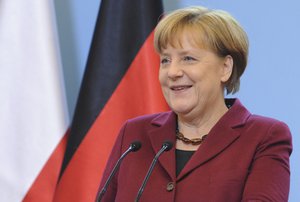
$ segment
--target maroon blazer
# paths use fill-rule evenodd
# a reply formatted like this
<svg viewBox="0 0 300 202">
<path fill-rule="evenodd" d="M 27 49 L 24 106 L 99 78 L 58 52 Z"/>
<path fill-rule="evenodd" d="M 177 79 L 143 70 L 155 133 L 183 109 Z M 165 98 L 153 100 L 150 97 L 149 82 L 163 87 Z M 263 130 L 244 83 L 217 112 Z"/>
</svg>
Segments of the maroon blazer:
<svg viewBox="0 0 300 202">
<path fill-rule="evenodd" d="M 161 155 L 146 186 L 140 201 L 145 202 L 218 202 L 261 201 L 283 202 L 288 200 L 290 178 L 289 159 L 292 149 L 291 134 L 286 124 L 276 120 L 251 114 L 238 100 L 230 99 L 232 105 L 228 111 L 211 130 L 205 140 L 184 167 L 180 174 L 176 178 L 175 153 L 175 147 Z M 175 141 L 176 116 L 172 111 L 156 114 L 143 116 L 127 121 L 122 128 L 114 146 L 102 179 L 101 186 L 102 187 L 118 158 L 129 146 L 132 141 L 137 140 L 141 141 L 142 145 L 141 149 L 137 152 L 130 153 L 124 160 L 108 188 L 102 201 L 109 202 L 115 201 L 122 202 L 133 202 L 151 163 L 155 155 L 160 149 L 165 140 Z"/>
</svg>

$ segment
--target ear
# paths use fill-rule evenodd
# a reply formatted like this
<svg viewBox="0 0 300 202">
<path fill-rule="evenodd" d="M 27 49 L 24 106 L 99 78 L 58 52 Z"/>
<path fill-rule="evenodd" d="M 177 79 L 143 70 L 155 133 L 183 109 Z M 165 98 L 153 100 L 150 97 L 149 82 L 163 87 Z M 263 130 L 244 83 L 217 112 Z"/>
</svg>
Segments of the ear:
<svg viewBox="0 0 300 202">
<path fill-rule="evenodd" d="M 224 58 L 223 62 L 223 66 L 222 71 L 221 80 L 223 83 L 227 82 L 231 75 L 233 70 L 233 64 L 234 64 L 232 56 L 228 55 Z"/>
</svg>

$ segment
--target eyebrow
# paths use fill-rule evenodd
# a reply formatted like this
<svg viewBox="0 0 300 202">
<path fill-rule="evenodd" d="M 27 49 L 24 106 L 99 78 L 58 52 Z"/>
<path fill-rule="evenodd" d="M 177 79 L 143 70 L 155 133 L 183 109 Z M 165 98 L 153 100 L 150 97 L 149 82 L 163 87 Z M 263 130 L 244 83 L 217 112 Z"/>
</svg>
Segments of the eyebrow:
<svg viewBox="0 0 300 202">
<path fill-rule="evenodd" d="M 186 54 L 191 54 L 192 53 L 194 49 L 187 49 L 189 50 L 185 50 L 179 51 L 179 56 L 188 55 Z M 159 54 L 162 56 L 168 56 L 171 55 L 167 52 L 163 51 Z"/>
</svg>

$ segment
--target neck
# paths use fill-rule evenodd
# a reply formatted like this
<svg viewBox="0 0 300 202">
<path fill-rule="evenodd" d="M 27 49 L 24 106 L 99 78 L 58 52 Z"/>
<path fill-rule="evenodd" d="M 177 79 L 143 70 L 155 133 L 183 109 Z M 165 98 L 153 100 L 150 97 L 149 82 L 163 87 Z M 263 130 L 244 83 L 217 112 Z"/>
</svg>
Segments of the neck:
<svg viewBox="0 0 300 202">
<path fill-rule="evenodd" d="M 224 100 L 223 102 L 218 104 L 219 105 L 212 105 L 204 107 L 202 108 L 206 110 L 203 110 L 199 112 L 201 113 L 193 114 L 191 114 L 193 113 L 181 115 L 183 114 L 178 114 L 178 127 L 179 129 L 186 137 L 191 138 L 198 138 L 203 136 L 204 135 L 208 134 L 211 129 L 228 110 L 226 106 Z"/>
</svg>

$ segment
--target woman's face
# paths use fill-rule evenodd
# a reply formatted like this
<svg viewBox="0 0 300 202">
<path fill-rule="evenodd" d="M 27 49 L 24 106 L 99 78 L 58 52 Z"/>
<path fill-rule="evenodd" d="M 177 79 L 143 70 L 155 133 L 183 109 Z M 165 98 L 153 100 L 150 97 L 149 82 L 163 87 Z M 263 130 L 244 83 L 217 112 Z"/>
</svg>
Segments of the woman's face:
<svg viewBox="0 0 300 202">
<path fill-rule="evenodd" d="M 214 53 L 206 49 L 202 49 L 191 44 L 187 35 L 183 34 L 181 41 L 181 46 L 173 47 L 169 44 L 162 52 L 160 56 L 161 63 L 160 65 L 159 78 L 164 96 L 171 109 L 180 115 L 181 114 L 185 115 L 191 113 L 198 115 L 211 108 L 212 108 L 221 102 L 224 103 L 223 87 L 223 83 L 227 81 L 231 74 L 233 62 L 231 56 L 227 56 L 223 58 L 219 57 Z"/>
</svg>

